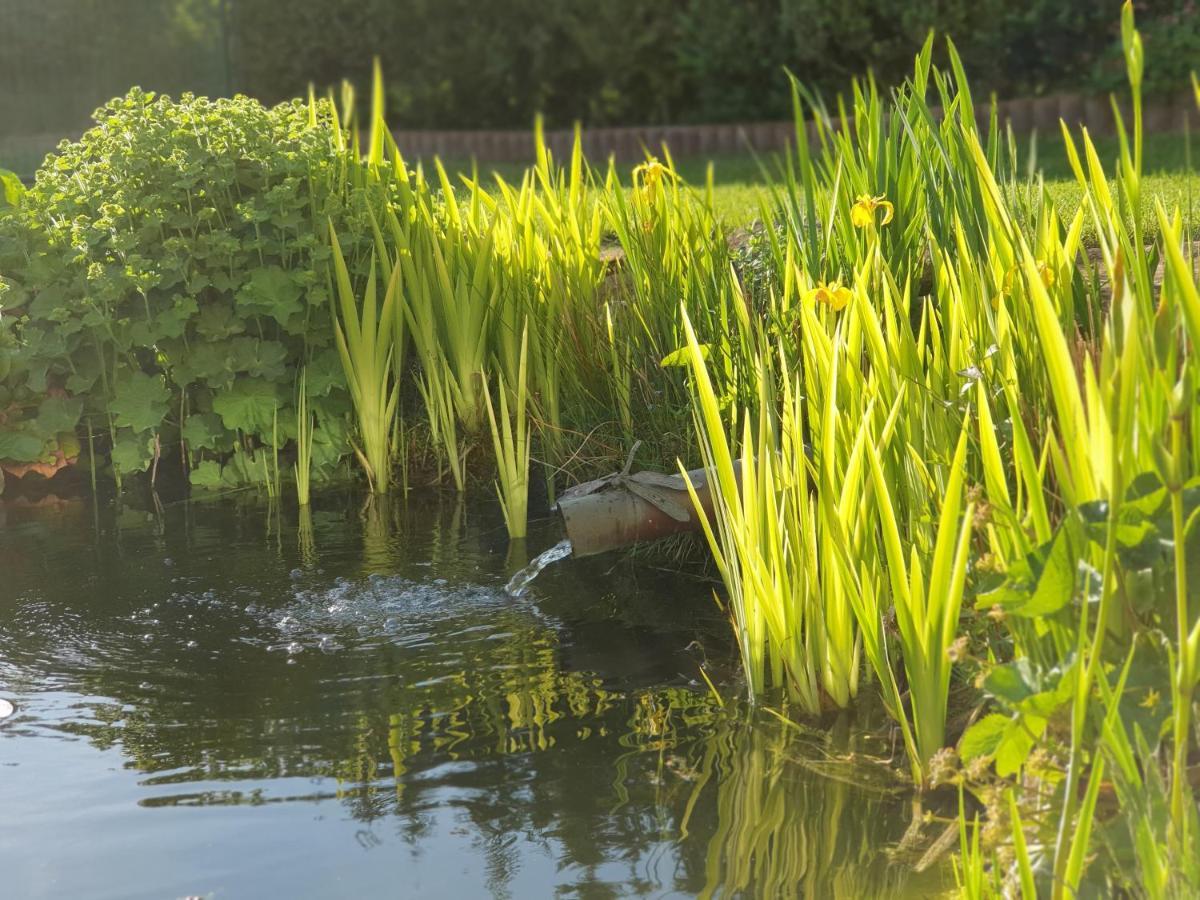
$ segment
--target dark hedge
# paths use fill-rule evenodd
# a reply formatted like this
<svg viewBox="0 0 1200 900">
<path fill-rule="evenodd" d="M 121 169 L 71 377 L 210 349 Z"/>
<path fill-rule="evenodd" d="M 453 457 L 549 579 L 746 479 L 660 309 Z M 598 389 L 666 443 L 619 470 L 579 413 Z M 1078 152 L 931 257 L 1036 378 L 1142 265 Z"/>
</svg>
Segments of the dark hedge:
<svg viewBox="0 0 1200 900">
<path fill-rule="evenodd" d="M 372 55 L 382 56 L 389 86 L 390 122 L 399 127 L 434 128 L 524 127 L 541 110 L 553 127 L 579 120 L 592 125 L 709 122 L 784 118 L 789 115 L 785 65 L 811 86 L 828 93 L 844 89 L 851 77 L 872 70 L 883 83 L 899 83 L 930 28 L 954 37 L 980 95 L 1025 96 L 1064 90 L 1106 91 L 1119 85 L 1123 72 L 1117 40 L 1118 0 L 696 0 L 292 0 L 284 9 L 274 0 L 233 0 L 230 17 L 235 75 L 241 89 L 270 102 L 294 96 L 312 81 L 324 87 L 347 77 L 365 86 Z M 1144 0 L 1137 5 L 1149 63 L 1147 92 L 1180 90 L 1200 60 L 1200 16 L 1194 0 Z"/>
</svg>

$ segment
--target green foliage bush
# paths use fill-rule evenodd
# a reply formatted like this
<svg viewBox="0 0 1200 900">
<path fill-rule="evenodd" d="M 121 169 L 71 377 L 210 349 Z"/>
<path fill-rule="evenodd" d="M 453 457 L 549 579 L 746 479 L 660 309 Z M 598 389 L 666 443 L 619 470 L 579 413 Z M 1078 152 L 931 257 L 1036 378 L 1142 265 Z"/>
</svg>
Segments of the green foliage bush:
<svg viewBox="0 0 1200 900">
<path fill-rule="evenodd" d="M 326 222 L 343 223 L 355 203 L 339 167 L 344 153 L 336 147 L 326 104 L 314 125 L 307 105 L 297 101 L 269 109 L 246 97 L 214 101 L 185 95 L 177 101 L 135 89 L 96 112 L 97 126 L 50 156 L 19 203 L 0 218 L 0 272 L 5 284 L 0 321 L 0 460 L 46 462 L 78 453 L 73 434 L 97 436 L 120 474 L 144 470 L 183 440 L 183 462 L 197 484 L 227 484 L 265 475 L 270 446 L 284 442 L 294 432 L 294 385 L 300 366 L 307 365 L 309 402 L 321 425 L 314 453 L 318 478 L 347 452 L 345 416 L 349 408 L 329 321 Z"/>
</svg>

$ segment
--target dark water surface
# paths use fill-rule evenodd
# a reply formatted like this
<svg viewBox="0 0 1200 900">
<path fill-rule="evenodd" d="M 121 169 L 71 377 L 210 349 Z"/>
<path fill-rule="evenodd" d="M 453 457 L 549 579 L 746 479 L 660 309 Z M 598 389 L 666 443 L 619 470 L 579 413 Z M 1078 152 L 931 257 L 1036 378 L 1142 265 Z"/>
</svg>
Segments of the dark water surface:
<svg viewBox="0 0 1200 900">
<path fill-rule="evenodd" d="M 891 852 L 908 824 L 910 800 L 880 766 L 849 761 L 888 755 L 890 749 L 837 721 L 811 731 L 716 702 L 698 675 L 705 659 L 726 697 L 740 694 L 726 630 L 707 585 L 614 557 L 565 561 L 545 571 L 520 600 L 503 593 L 510 575 L 559 537 L 548 523 L 511 555 L 496 511 L 432 496 L 368 505 L 356 496 L 323 496 L 309 517 L 259 501 L 225 500 L 172 505 L 157 514 L 72 503 L 37 509 L 0 505 L 0 696 L 16 702 L 17 714 L 0 724 L 0 896 L 7 898 L 212 898 L 763 896 L 868 897 L 929 892 Z"/>
</svg>

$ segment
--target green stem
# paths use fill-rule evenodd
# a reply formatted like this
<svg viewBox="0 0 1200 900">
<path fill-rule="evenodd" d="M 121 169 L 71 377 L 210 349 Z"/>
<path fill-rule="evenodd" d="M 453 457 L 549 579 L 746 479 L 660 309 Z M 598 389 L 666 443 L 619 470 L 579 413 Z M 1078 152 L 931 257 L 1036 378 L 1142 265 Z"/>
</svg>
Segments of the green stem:
<svg viewBox="0 0 1200 900">
<path fill-rule="evenodd" d="M 1190 617 L 1187 576 L 1187 562 L 1182 479 L 1172 472 L 1172 482 L 1168 487 L 1170 494 L 1173 536 L 1178 647 L 1179 658 L 1173 684 L 1174 747 L 1171 788 L 1171 820 L 1179 832 L 1179 848 L 1188 848 L 1188 817 L 1185 811 L 1185 786 L 1187 782 L 1187 763 L 1190 729 L 1191 696 L 1194 679 L 1195 663 L 1188 638 Z M 1181 465 L 1183 445 L 1183 422 L 1175 417 L 1172 421 L 1172 456 L 1176 466 Z"/>
<path fill-rule="evenodd" d="M 1109 524 L 1107 529 L 1101 576 L 1102 587 L 1095 631 L 1086 667 L 1082 667 L 1088 630 L 1087 601 L 1082 604 L 1077 663 L 1082 666 L 1078 685 L 1073 698 L 1071 722 L 1071 743 L 1063 805 L 1055 845 L 1052 898 L 1058 900 L 1065 896 L 1065 872 L 1070 856 L 1070 843 L 1078 801 L 1078 790 L 1083 762 L 1083 745 L 1089 696 L 1102 662 L 1102 652 L 1114 598 L 1117 533 L 1116 525 L 1123 487 L 1115 453 L 1113 458 Z"/>
</svg>

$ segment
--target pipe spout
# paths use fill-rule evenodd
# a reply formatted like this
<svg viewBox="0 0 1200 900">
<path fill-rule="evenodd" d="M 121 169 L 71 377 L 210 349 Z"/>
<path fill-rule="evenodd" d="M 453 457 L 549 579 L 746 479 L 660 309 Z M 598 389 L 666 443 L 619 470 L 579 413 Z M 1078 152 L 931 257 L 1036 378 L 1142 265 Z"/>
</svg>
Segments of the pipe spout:
<svg viewBox="0 0 1200 900">
<path fill-rule="evenodd" d="M 654 541 L 677 533 L 701 531 L 702 523 L 682 476 L 641 472 L 631 475 L 617 474 L 568 489 L 559 498 L 557 506 L 576 557 L 593 555 L 638 543 Z M 711 516 L 713 500 L 707 474 L 703 468 L 686 473 L 696 492 L 699 507 L 705 516 Z M 739 477 L 741 466 L 735 463 Z"/>
</svg>

